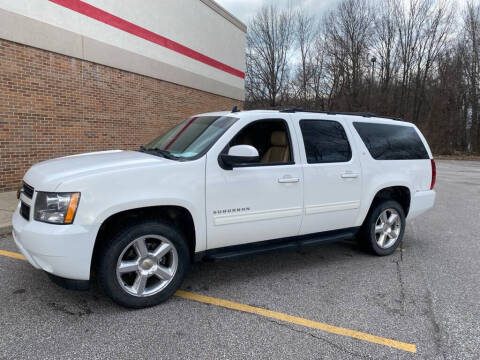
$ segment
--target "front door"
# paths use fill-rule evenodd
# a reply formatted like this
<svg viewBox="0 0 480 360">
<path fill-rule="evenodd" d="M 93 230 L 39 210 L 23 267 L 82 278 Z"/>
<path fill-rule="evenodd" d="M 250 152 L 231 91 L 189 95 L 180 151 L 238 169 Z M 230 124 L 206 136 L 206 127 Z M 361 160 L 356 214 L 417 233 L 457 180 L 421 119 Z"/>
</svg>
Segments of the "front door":
<svg viewBox="0 0 480 360">
<path fill-rule="evenodd" d="M 236 124 L 224 138 L 229 137 L 214 151 L 210 151 L 207 156 L 206 179 L 206 201 L 207 245 L 209 249 L 298 235 L 301 223 L 303 206 L 303 176 L 298 147 L 292 147 L 292 139 L 295 135 L 287 115 L 275 115 L 275 119 L 258 119 L 242 120 L 242 124 Z M 259 151 L 260 162 L 247 167 L 238 167 L 231 170 L 222 169 L 217 156 L 222 152 L 228 152 L 230 145 L 252 145 Z"/>
</svg>

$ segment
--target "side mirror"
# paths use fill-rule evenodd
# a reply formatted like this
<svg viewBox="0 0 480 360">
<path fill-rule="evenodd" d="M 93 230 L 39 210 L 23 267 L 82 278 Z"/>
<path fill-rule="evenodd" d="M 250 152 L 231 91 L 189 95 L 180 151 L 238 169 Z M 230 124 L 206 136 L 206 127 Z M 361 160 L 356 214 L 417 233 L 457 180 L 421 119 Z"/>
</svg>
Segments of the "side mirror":
<svg viewBox="0 0 480 360">
<path fill-rule="evenodd" d="M 231 147 L 228 152 L 228 154 L 221 154 L 220 158 L 224 165 L 224 168 L 230 170 L 235 167 L 244 167 L 259 162 L 259 154 L 256 148 L 252 146 L 248 145 L 237 145 Z"/>
</svg>

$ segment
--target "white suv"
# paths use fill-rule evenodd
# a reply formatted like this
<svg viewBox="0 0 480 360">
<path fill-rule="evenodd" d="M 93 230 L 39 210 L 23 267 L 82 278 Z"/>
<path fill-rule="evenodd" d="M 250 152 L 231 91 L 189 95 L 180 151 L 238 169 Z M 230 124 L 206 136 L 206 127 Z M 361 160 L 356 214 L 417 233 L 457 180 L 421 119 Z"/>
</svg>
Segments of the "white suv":
<svg viewBox="0 0 480 360">
<path fill-rule="evenodd" d="M 223 258 L 275 249 L 311 245 L 324 241 L 356 237 L 376 255 L 389 255 L 400 245 L 405 229 L 405 221 L 423 213 L 434 205 L 435 164 L 425 139 L 413 124 L 369 114 L 306 112 L 291 109 L 282 111 L 217 112 L 192 116 L 137 151 L 105 151 L 64 157 L 35 164 L 25 175 L 23 188 L 19 192 L 19 205 L 13 216 L 13 237 L 18 247 L 32 265 L 47 272 L 53 280 L 71 288 L 87 288 L 92 273 L 96 276 L 105 293 L 121 305 L 138 308 L 157 304 L 171 296 L 180 285 L 191 262 L 206 258 Z"/>
</svg>

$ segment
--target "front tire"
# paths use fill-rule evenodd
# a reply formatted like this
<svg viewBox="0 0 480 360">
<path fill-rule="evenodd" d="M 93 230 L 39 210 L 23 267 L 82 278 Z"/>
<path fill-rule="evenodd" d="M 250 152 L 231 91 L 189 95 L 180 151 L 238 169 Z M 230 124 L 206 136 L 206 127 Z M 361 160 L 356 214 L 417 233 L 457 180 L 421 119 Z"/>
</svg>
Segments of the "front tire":
<svg viewBox="0 0 480 360">
<path fill-rule="evenodd" d="M 404 211 L 402 207 L 397 201 L 391 200 L 387 200 L 375 203 L 369 212 L 360 232 L 360 240 L 362 244 L 366 246 L 369 251 L 379 256 L 391 255 L 399 246 L 403 238 L 406 224 Z"/>
<path fill-rule="evenodd" d="M 97 267 L 99 284 L 107 296 L 120 305 L 131 308 L 142 308 L 156 305 L 166 300 L 180 287 L 190 263 L 190 253 L 183 235 L 174 227 L 166 222 L 154 221 L 147 221 L 126 227 L 114 234 L 102 245 L 99 255 L 99 262 Z"/>
</svg>

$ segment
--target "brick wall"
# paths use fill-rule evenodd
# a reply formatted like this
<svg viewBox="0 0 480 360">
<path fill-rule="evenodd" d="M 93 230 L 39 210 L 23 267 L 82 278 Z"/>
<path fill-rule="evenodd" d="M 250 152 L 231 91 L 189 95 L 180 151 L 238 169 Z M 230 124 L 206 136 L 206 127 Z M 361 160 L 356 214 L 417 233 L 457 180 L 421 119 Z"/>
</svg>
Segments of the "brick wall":
<svg viewBox="0 0 480 360">
<path fill-rule="evenodd" d="M 178 122 L 195 113 L 231 109 L 235 104 L 242 105 L 239 101 L 112 68 L 7 41 L 0 39 L 0 192 L 17 189 L 25 172 L 31 165 L 43 160 L 75 153 L 112 149 L 136 149 Z"/>
</svg>

